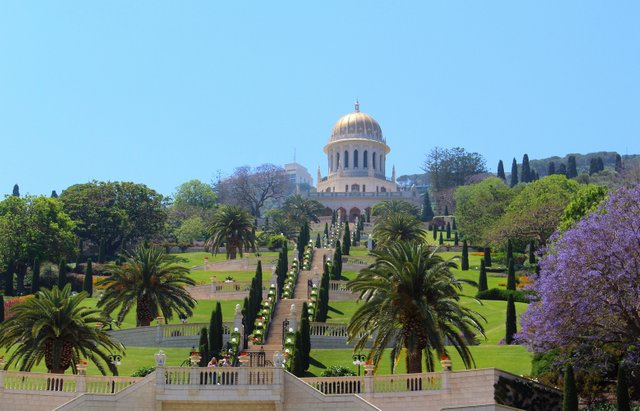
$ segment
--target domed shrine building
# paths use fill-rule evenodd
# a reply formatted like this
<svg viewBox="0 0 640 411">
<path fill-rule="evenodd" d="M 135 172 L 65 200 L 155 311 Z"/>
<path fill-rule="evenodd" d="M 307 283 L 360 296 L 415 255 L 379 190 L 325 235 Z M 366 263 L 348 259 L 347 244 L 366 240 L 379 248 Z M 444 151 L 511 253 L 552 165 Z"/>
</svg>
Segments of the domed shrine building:
<svg viewBox="0 0 640 411">
<path fill-rule="evenodd" d="M 323 177 L 319 166 L 317 173 L 317 192 L 308 194 L 309 198 L 316 199 L 326 207 L 325 214 L 330 215 L 334 211 L 353 222 L 357 216 L 367 214 L 377 202 L 393 200 L 403 200 L 419 205 L 418 197 L 415 191 L 399 191 L 395 178 L 395 167 L 392 167 L 391 178 L 386 178 L 386 158 L 390 150 L 379 123 L 368 114 L 359 111 L 359 102 L 355 102 L 355 111 L 340 118 L 334 125 L 328 143 L 323 149 L 327 156 L 327 176 Z"/>
</svg>

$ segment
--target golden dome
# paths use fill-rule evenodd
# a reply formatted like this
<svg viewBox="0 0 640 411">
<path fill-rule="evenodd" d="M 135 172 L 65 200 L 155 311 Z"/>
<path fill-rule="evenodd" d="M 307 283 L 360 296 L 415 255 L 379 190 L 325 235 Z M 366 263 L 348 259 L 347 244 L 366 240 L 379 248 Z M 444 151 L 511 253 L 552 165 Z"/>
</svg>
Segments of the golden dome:
<svg viewBox="0 0 640 411">
<path fill-rule="evenodd" d="M 355 105 L 355 111 L 340 118 L 333 127 L 329 142 L 346 139 L 357 138 L 369 139 L 385 143 L 381 128 L 377 121 L 367 114 L 360 112 L 358 100 Z"/>
</svg>

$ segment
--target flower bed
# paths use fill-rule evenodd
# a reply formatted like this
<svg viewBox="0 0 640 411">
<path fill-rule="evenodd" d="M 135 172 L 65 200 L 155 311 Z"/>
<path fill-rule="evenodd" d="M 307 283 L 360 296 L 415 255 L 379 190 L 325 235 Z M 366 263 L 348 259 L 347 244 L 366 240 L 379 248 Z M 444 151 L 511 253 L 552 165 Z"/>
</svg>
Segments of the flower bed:
<svg viewBox="0 0 640 411">
<path fill-rule="evenodd" d="M 299 262 L 295 259 L 292 264 L 291 268 L 287 274 L 287 277 L 285 281 L 282 293 L 282 299 L 292 298 L 294 294 L 294 291 L 299 271 Z"/>
</svg>

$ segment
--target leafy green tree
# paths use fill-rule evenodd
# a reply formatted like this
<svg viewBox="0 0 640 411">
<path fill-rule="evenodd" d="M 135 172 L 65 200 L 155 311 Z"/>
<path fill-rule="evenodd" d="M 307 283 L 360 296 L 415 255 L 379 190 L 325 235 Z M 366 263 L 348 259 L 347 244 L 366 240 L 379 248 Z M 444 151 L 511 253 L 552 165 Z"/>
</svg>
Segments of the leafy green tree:
<svg viewBox="0 0 640 411">
<path fill-rule="evenodd" d="M 421 218 L 423 222 L 429 221 L 433 220 L 434 214 L 428 191 L 426 191 L 423 195 L 423 201 L 421 213 Z"/>
<path fill-rule="evenodd" d="M 629 390 L 626 371 L 626 366 L 624 362 L 620 362 L 618 369 L 616 389 L 617 409 L 619 411 L 631 411 L 631 406 L 630 401 Z"/>
<path fill-rule="evenodd" d="M 121 324 L 125 317 L 134 306 L 136 310 L 136 322 L 138 326 L 147 326 L 161 313 L 167 321 L 172 318 L 174 312 L 183 313 L 188 316 L 192 316 L 192 309 L 196 303 L 184 286 L 196 286 L 195 282 L 189 275 L 189 269 L 179 264 L 186 261 L 174 255 L 166 254 L 162 248 L 142 245 L 135 248 L 125 256 L 124 262 L 120 265 L 110 264 L 105 266 L 105 270 L 110 276 L 100 280 L 95 284 L 104 288 L 104 296 L 97 304 L 107 315 L 118 309 L 117 324 Z"/>
<path fill-rule="evenodd" d="M 469 262 L 468 245 L 466 240 L 464 240 L 463 243 L 462 253 L 461 264 L 461 271 L 465 271 L 469 270 Z"/>
<path fill-rule="evenodd" d="M 480 270 L 479 272 L 478 291 L 480 292 L 485 291 L 488 289 L 488 285 L 486 269 L 485 261 L 481 260 Z"/>
<path fill-rule="evenodd" d="M 324 206 L 316 200 L 303 197 L 298 194 L 286 198 L 282 208 L 290 221 L 296 226 L 300 226 L 311 221 L 317 223 L 324 210 Z"/>
<path fill-rule="evenodd" d="M 481 154 L 466 152 L 464 148 L 458 147 L 447 149 L 445 148 L 435 147 L 426 155 L 426 159 L 422 169 L 428 174 L 431 187 L 436 191 L 463 185 L 469 177 L 478 174 L 486 173 L 486 163 Z"/>
<path fill-rule="evenodd" d="M 519 180 L 518 175 L 518 168 L 517 163 L 515 157 L 512 162 L 511 174 L 510 187 L 513 187 L 517 185 Z"/>
<path fill-rule="evenodd" d="M 399 200 L 392 200 L 390 201 L 385 201 L 377 203 L 373 208 L 372 211 L 373 216 L 378 217 L 384 219 L 390 216 L 400 214 L 407 214 L 417 219 L 420 214 L 417 207 L 414 205 L 405 201 Z"/>
<path fill-rule="evenodd" d="M 52 290 L 42 289 L 35 295 L 16 305 L 12 308 L 13 316 L 0 324 L 0 347 L 13 350 L 6 366 L 18 364 L 21 371 L 29 371 L 44 359 L 47 370 L 51 373 L 63 373 L 70 367 L 76 372 L 75 361 L 81 358 L 86 358 L 95 364 L 101 373 L 105 374 L 107 369 L 117 376 L 117 367 L 109 360 L 109 355 L 123 351 L 124 347 L 96 325 L 103 320 L 100 310 L 85 306 L 86 293 L 72 294 L 71 286 L 67 285 L 61 290 L 55 285 Z"/>
<path fill-rule="evenodd" d="M 93 292 L 93 274 L 92 261 L 90 257 L 87 261 L 84 278 L 83 285 L 83 291 L 87 292 L 88 296 L 92 296 Z"/>
<path fill-rule="evenodd" d="M 345 255 L 349 255 L 350 253 L 351 241 L 351 237 L 349 227 L 349 225 L 347 221 L 345 221 L 344 232 L 342 246 L 342 254 Z"/>
<path fill-rule="evenodd" d="M 579 411 L 578 402 L 578 397 L 576 384 L 572 365 L 567 365 L 565 369 L 564 378 L 563 400 L 562 407 L 562 411 Z"/>
<path fill-rule="evenodd" d="M 486 236 L 495 242 L 500 242 L 505 238 L 509 238 L 521 240 L 535 240 L 540 246 L 544 246 L 551 235 L 556 229 L 564 213 L 565 208 L 574 197 L 579 188 L 579 184 L 560 175 L 552 175 L 526 185 L 511 201 L 505 212 L 495 224 Z"/>
<path fill-rule="evenodd" d="M 457 227 L 463 237 L 474 244 L 487 242 L 488 234 L 496 223 L 504 214 L 510 202 L 521 188 L 511 189 L 501 180 L 497 178 L 489 178 L 475 184 L 462 186 L 457 188 L 454 195 L 456 204 L 455 218 L 457 222 Z"/>
<path fill-rule="evenodd" d="M 497 168 L 497 172 L 496 177 L 501 179 L 506 182 L 506 177 L 504 169 L 504 165 L 502 160 L 499 160 Z"/>
<path fill-rule="evenodd" d="M 236 259 L 238 254 L 242 257 L 244 251 L 253 247 L 254 243 L 253 223 L 252 218 L 248 213 L 237 206 L 232 206 L 224 205 L 219 207 L 217 211 L 214 215 L 208 229 L 210 236 L 206 243 L 207 248 L 217 253 L 220 246 L 225 245 L 226 249 L 226 254 L 228 259 Z"/>
<path fill-rule="evenodd" d="M 376 224 L 373 230 L 373 235 L 377 242 L 378 246 L 385 247 L 399 241 L 425 241 L 426 233 L 422 227 L 418 219 L 411 215 L 404 213 L 398 214 L 392 214 L 379 220 Z"/>
<path fill-rule="evenodd" d="M 509 258 L 508 263 L 508 267 L 507 286 L 507 290 L 515 291 L 516 289 L 516 280 L 515 275 L 514 260 Z"/>
<path fill-rule="evenodd" d="M 192 208 L 202 210 L 206 210 L 214 208 L 217 204 L 217 196 L 211 185 L 200 182 L 202 181 L 195 179 L 184 183 L 179 186 L 174 196 L 174 205 L 184 208 Z"/>
<path fill-rule="evenodd" d="M 608 195 L 608 190 L 606 186 L 594 185 L 582 185 L 567 205 L 564 211 L 560 221 L 559 227 L 562 232 L 567 230 L 589 213 L 597 209 L 597 208 Z"/>
<path fill-rule="evenodd" d="M 176 238 L 180 244 L 191 244 L 195 241 L 202 240 L 206 237 L 206 231 L 205 224 L 201 217 L 197 216 L 193 216 L 183 221 L 179 228 L 175 232 Z"/>
<path fill-rule="evenodd" d="M 385 249 L 372 251 L 375 262 L 361 271 L 348 285 L 363 301 L 348 324 L 348 342 L 357 340 L 354 350 L 362 350 L 369 341 L 372 345 L 370 357 L 377 365 L 389 343 L 392 347 L 391 355 L 394 363 L 398 360 L 403 348 L 406 349 L 407 373 L 421 373 L 424 353 L 427 370 L 433 371 L 435 367 L 434 352 L 439 356 L 448 354 L 446 340 L 458 351 L 466 368 L 475 365 L 466 338 L 477 332 L 484 335 L 479 314 L 459 304 L 463 283 L 476 284 L 467 280 L 455 279 L 450 270 L 456 266 L 452 261 L 445 262 L 424 243 L 408 242 L 398 242 Z"/>
<path fill-rule="evenodd" d="M 517 324 L 515 304 L 513 294 L 509 294 L 507 302 L 506 317 L 506 334 L 505 341 L 507 345 L 513 344 L 515 335 L 517 331 Z"/>
<path fill-rule="evenodd" d="M 302 312 L 300 324 L 300 332 L 301 346 L 303 365 L 303 370 L 307 370 L 309 368 L 310 362 L 311 340 L 310 337 L 310 325 L 308 315 L 308 306 L 307 302 L 303 302 L 302 308 Z"/>
</svg>

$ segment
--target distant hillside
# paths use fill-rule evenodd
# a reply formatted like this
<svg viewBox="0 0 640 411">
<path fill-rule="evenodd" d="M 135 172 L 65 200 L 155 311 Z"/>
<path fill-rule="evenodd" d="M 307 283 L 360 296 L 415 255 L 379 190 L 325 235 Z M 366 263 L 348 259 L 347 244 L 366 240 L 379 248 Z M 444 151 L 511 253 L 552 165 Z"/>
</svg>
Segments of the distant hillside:
<svg viewBox="0 0 640 411">
<path fill-rule="evenodd" d="M 588 173 L 591 159 L 594 158 L 601 157 L 604 163 L 605 169 L 615 169 L 615 158 L 618 153 L 614 152 L 602 152 L 597 152 L 584 154 L 574 153 L 570 153 L 562 157 L 555 156 L 547 158 L 530 160 L 530 168 L 538 173 L 541 177 L 547 175 L 549 163 L 553 161 L 557 171 L 560 164 L 563 163 L 567 166 L 568 156 L 575 156 L 578 174 L 584 172 Z M 628 167 L 640 164 L 640 155 L 633 154 L 631 155 L 622 155 L 623 163 L 626 167 Z M 505 163 L 505 171 L 509 171 L 507 168 L 507 163 Z M 518 165 L 521 166 L 520 162 Z"/>
</svg>

